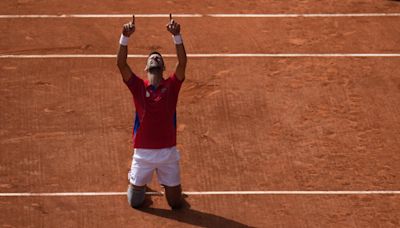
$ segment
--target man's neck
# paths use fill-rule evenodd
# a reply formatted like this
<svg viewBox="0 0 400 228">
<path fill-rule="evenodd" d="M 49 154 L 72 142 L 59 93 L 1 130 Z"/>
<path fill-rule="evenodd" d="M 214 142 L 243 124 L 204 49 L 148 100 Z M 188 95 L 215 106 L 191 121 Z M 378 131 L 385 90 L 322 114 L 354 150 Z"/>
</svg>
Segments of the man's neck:
<svg viewBox="0 0 400 228">
<path fill-rule="evenodd" d="M 148 80 L 149 78 L 149 83 L 156 88 L 157 88 L 160 83 L 162 80 L 163 79 L 161 74 L 159 75 L 151 74 L 150 76 L 149 74 Z"/>
</svg>

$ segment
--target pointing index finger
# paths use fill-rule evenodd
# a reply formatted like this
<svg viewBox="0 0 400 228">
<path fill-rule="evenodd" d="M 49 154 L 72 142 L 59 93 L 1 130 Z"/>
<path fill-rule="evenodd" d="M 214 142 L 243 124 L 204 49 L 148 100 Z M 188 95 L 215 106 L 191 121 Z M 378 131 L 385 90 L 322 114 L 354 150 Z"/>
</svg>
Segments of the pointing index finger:
<svg viewBox="0 0 400 228">
<path fill-rule="evenodd" d="M 133 15 L 132 18 L 132 23 L 135 24 L 135 15 Z"/>
<path fill-rule="evenodd" d="M 172 14 L 170 12 L 169 17 L 170 22 L 172 19 Z"/>
</svg>

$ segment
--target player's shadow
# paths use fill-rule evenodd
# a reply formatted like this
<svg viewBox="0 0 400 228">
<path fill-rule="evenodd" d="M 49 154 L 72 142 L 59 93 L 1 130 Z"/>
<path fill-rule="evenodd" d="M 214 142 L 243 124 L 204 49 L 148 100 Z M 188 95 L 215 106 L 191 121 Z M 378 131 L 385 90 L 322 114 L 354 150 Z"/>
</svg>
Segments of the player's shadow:
<svg viewBox="0 0 400 228">
<path fill-rule="evenodd" d="M 187 206 L 185 208 L 178 210 L 174 210 L 155 208 L 142 208 L 141 211 L 147 213 L 157 216 L 161 217 L 175 220 L 184 223 L 196 226 L 207 227 L 252 227 L 236 221 L 216 215 L 195 210 L 190 208 L 190 205 L 186 202 Z"/>
</svg>

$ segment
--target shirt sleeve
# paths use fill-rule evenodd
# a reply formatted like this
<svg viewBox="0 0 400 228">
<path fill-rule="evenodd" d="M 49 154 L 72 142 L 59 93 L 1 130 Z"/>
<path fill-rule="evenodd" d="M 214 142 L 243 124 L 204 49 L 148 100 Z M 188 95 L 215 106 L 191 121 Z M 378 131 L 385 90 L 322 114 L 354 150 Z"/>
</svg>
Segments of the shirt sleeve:
<svg viewBox="0 0 400 228">
<path fill-rule="evenodd" d="M 178 94 L 180 90 L 181 86 L 185 79 L 182 80 L 182 81 L 177 78 L 175 73 L 173 73 L 173 75 L 171 77 L 171 87 L 174 93 Z"/>
<path fill-rule="evenodd" d="M 144 87 L 144 83 L 143 79 L 140 78 L 134 74 L 133 74 L 131 78 L 127 81 L 124 80 L 124 82 L 127 86 L 131 92 L 134 97 L 139 97 L 139 96 L 143 91 Z"/>
</svg>

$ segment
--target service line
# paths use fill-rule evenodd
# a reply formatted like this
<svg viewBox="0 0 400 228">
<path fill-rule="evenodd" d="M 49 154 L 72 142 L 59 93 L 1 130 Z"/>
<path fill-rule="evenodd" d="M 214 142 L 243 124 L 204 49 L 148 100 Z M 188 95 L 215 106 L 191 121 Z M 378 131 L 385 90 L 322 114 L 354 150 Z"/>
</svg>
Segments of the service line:
<svg viewBox="0 0 400 228">
<path fill-rule="evenodd" d="M 291 13 L 287 14 L 283 13 L 279 14 L 199 14 L 195 13 L 193 14 L 173 14 L 174 17 L 179 18 L 186 17 L 190 18 L 209 17 L 236 18 L 283 18 L 306 17 L 399 17 L 400 13 L 323 13 L 301 14 Z M 28 14 L 24 15 L 0 15 L 0 19 L 8 19 L 31 18 L 129 18 L 133 15 L 129 14 Z M 142 18 L 165 18 L 169 17 L 169 13 L 165 14 L 135 14 L 135 17 Z"/>
<path fill-rule="evenodd" d="M 187 54 L 188 57 L 193 58 L 232 58 L 255 57 L 267 57 L 290 58 L 313 57 L 400 57 L 400 53 L 324 53 L 320 54 L 306 53 L 248 53 L 211 53 L 209 54 Z M 0 54 L 0 59 L 34 59 L 41 58 L 45 59 L 50 58 L 116 58 L 116 55 L 112 54 Z M 130 58 L 146 58 L 149 56 L 146 54 L 131 54 L 127 56 Z M 176 54 L 163 54 L 163 56 L 169 58 L 176 57 Z"/>
<path fill-rule="evenodd" d="M 372 190 L 368 191 L 193 191 L 183 192 L 183 194 L 188 195 L 396 195 L 400 194 L 400 191 L 377 190 L 377 191 Z M 0 193 L 0 197 L 31 197 L 66 196 L 119 196 L 126 195 L 126 192 L 58 192 L 36 193 L 32 193 L 22 192 L 20 193 Z M 148 192 L 145 194 L 152 195 L 163 195 L 163 192 Z"/>
</svg>

